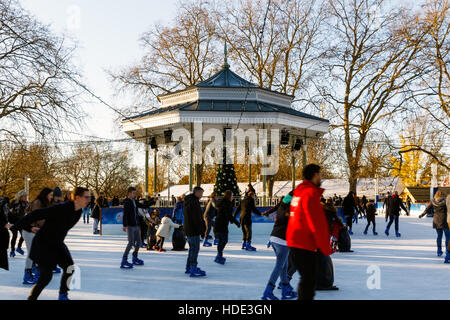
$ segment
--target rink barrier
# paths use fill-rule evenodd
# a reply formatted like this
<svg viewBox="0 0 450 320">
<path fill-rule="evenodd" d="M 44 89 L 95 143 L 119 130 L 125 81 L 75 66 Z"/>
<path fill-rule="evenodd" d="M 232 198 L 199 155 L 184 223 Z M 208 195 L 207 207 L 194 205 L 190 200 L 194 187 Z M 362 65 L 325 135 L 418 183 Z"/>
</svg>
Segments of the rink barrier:
<svg viewBox="0 0 450 320">
<path fill-rule="evenodd" d="M 122 225 L 123 221 L 123 208 L 119 207 L 115 208 L 103 208 L 101 212 L 101 229 L 104 225 L 112 227 Z M 264 217 L 258 216 L 252 213 L 252 222 L 260 224 L 260 223 L 264 224 L 273 223 L 276 213 L 272 213 L 269 217 Z M 410 211 L 410 216 L 418 216 L 426 209 L 426 204 L 411 204 Z M 161 218 L 168 214 L 171 215 L 173 211 L 173 208 L 159 208 Z M 378 216 L 384 216 L 383 205 L 382 201 L 376 204 L 377 212 Z M 345 223 L 345 218 L 343 214 L 343 207 L 337 207 L 337 214 Z M 262 213 L 271 208 L 269 207 L 257 207 L 258 211 Z M 150 208 L 150 212 L 156 209 L 157 208 Z"/>
<path fill-rule="evenodd" d="M 123 208 L 103 208 L 102 210 L 101 221 L 102 225 L 106 225 L 123 224 Z M 252 222 L 257 223 L 274 223 L 275 212 L 268 217 L 264 217 L 258 216 L 252 212 Z M 160 217 L 162 218 L 167 215 L 172 215 L 173 208 L 158 208 L 160 213 Z M 269 207 L 258 207 L 257 209 L 262 213 L 269 209 Z M 149 212 L 151 212 L 157 208 L 150 208 Z"/>
</svg>

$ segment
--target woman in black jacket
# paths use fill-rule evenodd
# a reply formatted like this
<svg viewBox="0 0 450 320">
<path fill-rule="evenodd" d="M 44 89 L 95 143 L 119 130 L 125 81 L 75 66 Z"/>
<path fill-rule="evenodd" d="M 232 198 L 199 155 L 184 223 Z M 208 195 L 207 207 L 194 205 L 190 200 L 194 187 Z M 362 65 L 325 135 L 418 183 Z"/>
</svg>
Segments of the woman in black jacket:
<svg viewBox="0 0 450 320">
<path fill-rule="evenodd" d="M 7 251 L 9 243 L 9 233 L 7 229 L 8 224 L 7 221 L 7 217 L 4 211 L 0 209 L 0 268 L 7 270 L 9 270 L 8 261 Z M 4 200 L 0 198 L 0 203 Z"/>
<path fill-rule="evenodd" d="M 204 236 L 204 241 L 203 246 L 206 247 L 211 247 L 212 245 L 208 240 L 210 231 L 214 224 L 213 219 L 216 217 L 217 213 L 217 205 L 218 197 L 216 192 L 213 192 L 210 196 L 204 212 L 203 218 L 205 222 L 206 230 Z"/>
<path fill-rule="evenodd" d="M 284 196 L 278 208 L 275 222 L 270 239 L 270 243 L 274 250 L 276 257 L 276 263 L 264 292 L 262 299 L 265 300 L 279 300 L 273 293 L 277 279 L 280 278 L 282 293 L 282 299 L 291 299 L 296 297 L 297 295 L 293 290 L 289 283 L 288 272 L 288 266 L 289 248 L 286 242 L 286 235 L 290 214 L 290 203 L 292 199 L 293 192 L 290 192 L 288 195 Z"/>
<path fill-rule="evenodd" d="M 11 205 L 11 210 L 8 219 L 10 224 L 15 224 L 19 220 L 25 216 L 29 203 L 27 200 L 27 194 L 24 190 L 20 190 L 16 195 Z M 20 238 L 18 242 L 17 249 L 15 249 L 16 242 L 19 232 L 16 230 L 12 230 L 11 246 L 10 257 L 15 257 L 15 250 L 22 255 L 24 255 L 24 252 L 21 247 L 24 241 L 21 230 L 20 229 Z"/>
<path fill-rule="evenodd" d="M 100 233 L 98 229 L 99 221 L 101 214 L 101 207 L 100 198 L 97 198 L 94 203 L 95 203 L 94 206 L 91 211 L 91 218 L 95 219 L 94 220 L 93 227 L 93 234 L 95 235 Z"/>
<path fill-rule="evenodd" d="M 217 249 L 218 253 L 215 259 L 215 263 L 224 264 L 226 260 L 223 256 L 223 251 L 228 241 L 228 223 L 235 223 L 239 229 L 240 224 L 233 216 L 233 196 L 232 191 L 228 190 L 224 192 L 223 199 L 219 201 L 218 205 L 217 214 L 214 229 L 216 237 L 218 241 Z"/>
<path fill-rule="evenodd" d="M 353 234 L 352 229 L 353 215 L 354 217 L 355 212 L 355 208 L 356 206 L 354 192 L 350 191 L 343 201 L 343 206 L 344 214 L 346 221 L 346 226 L 347 224 L 349 234 L 351 235 Z"/>
<path fill-rule="evenodd" d="M 251 246 L 252 234 L 252 212 L 259 216 L 262 216 L 262 212 L 261 214 L 256 207 L 255 202 L 255 194 L 251 191 L 249 191 L 238 207 L 234 214 L 234 219 L 240 212 L 240 222 L 242 229 L 243 236 L 243 240 L 242 249 L 249 251 L 256 251 L 255 247 Z"/>
<path fill-rule="evenodd" d="M 82 188 L 76 188 L 73 193 L 74 201 L 69 201 L 49 207 L 36 210 L 28 214 L 22 219 L 17 222 L 12 228 L 14 230 L 25 230 L 36 234 L 33 241 L 30 254 L 30 258 L 38 264 L 40 275 L 39 279 L 34 286 L 28 299 L 31 300 L 36 300 L 42 291 L 50 282 L 53 274 L 52 270 L 59 264 L 63 269 L 59 294 L 59 300 L 68 300 L 68 281 L 74 272 L 73 267 L 74 263 L 67 247 L 63 242 L 68 232 L 79 220 L 81 216 L 82 209 L 88 205 L 90 198 L 88 189 Z M 33 227 L 33 223 L 45 218 L 45 222 L 41 228 Z"/>
</svg>

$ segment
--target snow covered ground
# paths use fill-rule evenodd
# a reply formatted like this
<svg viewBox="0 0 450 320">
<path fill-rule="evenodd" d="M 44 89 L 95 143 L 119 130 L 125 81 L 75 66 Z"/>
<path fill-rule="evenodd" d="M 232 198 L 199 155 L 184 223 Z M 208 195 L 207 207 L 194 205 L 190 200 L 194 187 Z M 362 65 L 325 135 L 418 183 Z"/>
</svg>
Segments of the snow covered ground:
<svg viewBox="0 0 450 320">
<path fill-rule="evenodd" d="M 196 300 L 219 299 L 245 299 L 256 300 L 260 299 L 275 261 L 273 250 L 266 247 L 272 224 L 254 224 L 255 234 L 253 244 L 258 250 L 254 253 L 240 250 L 240 235 L 236 229 L 231 230 L 230 242 L 225 251 L 227 262 L 224 266 L 213 263 L 216 252 L 215 247 L 207 248 L 201 247 L 198 266 L 207 271 L 207 278 L 192 278 L 184 274 L 187 252 L 171 252 L 171 242 L 167 242 L 165 253 L 142 250 L 140 256 L 145 262 L 145 266 L 137 267 L 131 270 L 123 270 L 119 268 L 122 253 L 126 245 L 126 234 L 99 236 L 94 236 L 91 232 L 92 224 L 84 225 L 81 221 L 69 234 L 66 241 L 75 261 L 81 270 L 81 289 L 69 292 L 71 299 L 79 300 L 94 299 L 163 299 Z M 365 219 L 355 225 L 352 240 L 353 253 L 336 253 L 332 255 L 335 272 L 335 284 L 341 290 L 330 292 L 317 292 L 316 299 L 334 300 L 343 299 L 450 299 L 450 286 L 446 283 L 450 276 L 450 265 L 444 264 L 443 259 L 436 256 L 435 231 L 431 228 L 431 218 L 421 219 L 401 216 L 400 221 L 401 238 L 384 236 L 385 221 L 381 218 L 377 218 L 379 236 L 361 234 L 365 225 Z M 25 299 L 29 294 L 30 286 L 22 285 L 24 262 L 24 256 L 17 256 L 10 260 L 10 272 L 0 270 L 0 300 Z M 55 275 L 52 282 L 42 294 L 40 299 L 53 299 L 57 297 L 60 275 Z M 380 289 L 368 289 L 367 282 L 373 271 L 368 272 L 369 265 L 380 269 Z M 298 275 L 294 275 L 293 286 L 297 285 Z M 276 290 L 275 295 L 280 296 L 280 290 Z"/>
</svg>

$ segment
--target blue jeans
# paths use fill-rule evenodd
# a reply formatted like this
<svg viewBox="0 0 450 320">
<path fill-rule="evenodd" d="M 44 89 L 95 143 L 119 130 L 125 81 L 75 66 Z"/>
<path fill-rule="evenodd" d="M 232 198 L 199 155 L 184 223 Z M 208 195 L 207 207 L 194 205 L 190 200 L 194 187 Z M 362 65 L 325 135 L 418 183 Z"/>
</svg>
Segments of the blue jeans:
<svg viewBox="0 0 450 320">
<path fill-rule="evenodd" d="M 89 223 L 89 218 L 91 209 L 88 207 L 86 207 L 82 209 L 82 211 L 83 221 L 86 222 L 86 217 L 87 219 L 87 223 Z"/>
<path fill-rule="evenodd" d="M 200 236 L 190 236 L 192 237 L 187 237 L 187 241 L 189 245 L 189 248 L 187 262 L 186 267 L 189 268 L 193 266 L 193 267 L 197 267 L 198 263 L 197 260 L 200 248 Z"/>
<path fill-rule="evenodd" d="M 444 229 L 436 229 L 437 235 L 437 245 L 440 249 L 442 246 L 442 239 L 444 233 L 445 235 L 445 245 L 446 249 L 448 247 L 448 243 L 450 239 L 450 229 L 448 228 Z"/>
<path fill-rule="evenodd" d="M 390 216 L 389 218 L 389 222 L 387 226 L 387 230 L 389 230 L 393 222 L 395 221 L 395 231 L 398 232 L 399 228 L 399 216 L 395 215 L 396 216 Z"/>
<path fill-rule="evenodd" d="M 225 247 L 228 242 L 228 233 L 222 233 L 216 232 L 216 239 L 218 239 L 217 252 L 218 250 L 218 256 L 222 257 L 223 255 L 223 251 Z"/>
<path fill-rule="evenodd" d="M 272 242 L 271 244 L 273 248 L 276 255 L 276 263 L 269 280 L 269 284 L 270 282 L 274 287 L 279 276 L 282 283 L 289 283 L 288 272 L 287 273 L 288 267 L 289 247 Z"/>
</svg>

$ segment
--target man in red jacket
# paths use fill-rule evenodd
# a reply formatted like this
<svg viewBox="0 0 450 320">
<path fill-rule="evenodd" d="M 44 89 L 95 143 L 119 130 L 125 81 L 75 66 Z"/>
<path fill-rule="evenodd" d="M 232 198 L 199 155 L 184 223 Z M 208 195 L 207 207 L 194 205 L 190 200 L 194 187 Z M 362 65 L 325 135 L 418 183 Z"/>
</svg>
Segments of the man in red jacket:
<svg viewBox="0 0 450 320">
<path fill-rule="evenodd" d="M 301 279 L 298 288 L 298 300 L 313 300 L 315 293 L 317 267 L 316 262 L 317 251 L 320 250 L 323 255 L 328 256 L 332 253 L 330 245 L 329 231 L 326 217 L 320 202 L 324 189 L 320 188 L 321 183 L 320 166 L 313 164 L 309 164 L 303 170 L 303 181 L 295 190 L 291 203 L 290 216 L 286 236 L 287 244 L 291 251 L 294 265 L 301 275 Z"/>
</svg>

